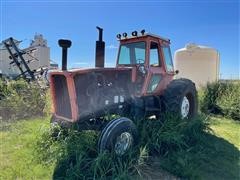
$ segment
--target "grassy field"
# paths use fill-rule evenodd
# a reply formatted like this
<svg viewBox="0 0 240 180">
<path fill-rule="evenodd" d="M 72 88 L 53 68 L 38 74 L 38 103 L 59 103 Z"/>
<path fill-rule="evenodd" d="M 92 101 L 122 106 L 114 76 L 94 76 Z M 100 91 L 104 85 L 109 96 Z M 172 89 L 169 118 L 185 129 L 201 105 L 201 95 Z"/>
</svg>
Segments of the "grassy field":
<svg viewBox="0 0 240 180">
<path fill-rule="evenodd" d="M 240 123 L 229 119 L 212 117 L 208 119 L 209 123 L 209 127 L 212 129 L 211 133 L 207 133 L 202 136 L 198 143 L 186 150 L 170 153 L 170 159 L 160 159 L 162 163 L 162 167 L 172 173 L 178 176 L 182 176 L 187 177 L 190 179 L 239 179 L 240 177 L 240 163 L 239 159 L 240 155 L 239 137 L 240 127 Z"/>
<path fill-rule="evenodd" d="M 206 134 L 201 143 L 201 145 L 197 145 L 186 151 L 180 151 L 172 155 L 171 158 L 149 158 L 143 166 L 141 171 L 148 174 L 148 177 L 158 177 L 156 172 L 163 172 L 164 169 L 177 176 L 181 175 L 185 175 L 191 179 L 239 179 L 239 170 L 240 130 L 240 123 L 229 119 L 215 117 L 211 117 L 209 121 L 210 123 L 209 127 L 213 129 L 212 134 Z M 45 119 L 37 119 L 22 121 L 10 124 L 2 122 L 1 124 L 0 131 L 1 138 L 0 145 L 1 152 L 0 157 L 0 179 L 52 179 L 56 164 L 52 163 L 45 165 L 38 162 L 35 157 L 36 140 L 42 133 L 43 128 L 49 125 L 49 121 L 46 117 Z M 177 161 L 176 166 L 172 165 L 174 161 Z"/>
<path fill-rule="evenodd" d="M 0 137 L 1 137 L 0 146 L 1 152 L 0 157 L 1 161 L 0 168 L 0 179 L 51 179 L 53 170 L 54 167 L 45 167 L 42 165 L 35 162 L 34 157 L 35 140 L 41 133 L 41 127 L 49 123 L 49 121 L 45 119 L 33 119 L 35 120 L 21 121 L 11 124 L 1 122 L 1 126 Z"/>
<path fill-rule="evenodd" d="M 232 121 L 228 119 L 224 118 L 216 117 L 212 117 L 211 120 L 211 128 L 214 132 L 216 136 L 221 137 L 228 141 L 230 143 L 234 145 L 239 149 L 240 149 L 240 125 L 239 121 Z"/>
</svg>

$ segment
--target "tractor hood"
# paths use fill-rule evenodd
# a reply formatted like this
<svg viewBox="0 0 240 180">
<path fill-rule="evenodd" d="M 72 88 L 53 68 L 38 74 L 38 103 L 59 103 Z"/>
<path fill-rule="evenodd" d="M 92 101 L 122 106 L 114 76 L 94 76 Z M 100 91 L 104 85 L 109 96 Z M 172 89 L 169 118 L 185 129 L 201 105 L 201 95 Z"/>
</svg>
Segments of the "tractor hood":
<svg viewBox="0 0 240 180">
<path fill-rule="evenodd" d="M 50 84 L 51 92 L 53 100 L 53 111 L 56 117 L 58 116 L 66 119 L 72 121 L 78 121 L 86 119 L 91 118 L 93 112 L 99 115 L 104 114 L 106 108 L 109 109 L 116 106 L 122 107 L 123 103 L 130 99 L 131 92 L 133 92 L 132 88 L 133 80 L 134 73 L 133 68 L 125 67 L 120 68 L 91 68 L 73 69 L 65 71 L 52 71 L 50 74 Z"/>
<path fill-rule="evenodd" d="M 59 75 L 70 76 L 72 77 L 78 74 L 101 73 L 101 72 L 105 74 L 110 74 L 112 73 L 116 75 L 119 72 L 128 72 L 128 73 L 133 81 L 134 79 L 135 73 L 135 68 L 133 67 L 116 67 L 118 68 L 111 67 L 107 68 L 106 67 L 102 68 L 82 68 L 70 69 L 66 71 L 62 70 L 51 70 L 50 75 L 50 77 L 55 75 Z"/>
</svg>

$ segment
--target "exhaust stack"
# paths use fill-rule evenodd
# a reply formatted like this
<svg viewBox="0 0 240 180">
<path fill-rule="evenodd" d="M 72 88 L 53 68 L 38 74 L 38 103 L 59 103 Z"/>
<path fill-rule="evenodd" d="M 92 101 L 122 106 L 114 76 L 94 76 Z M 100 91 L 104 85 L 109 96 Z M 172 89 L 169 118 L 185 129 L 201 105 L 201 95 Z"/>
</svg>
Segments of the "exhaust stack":
<svg viewBox="0 0 240 180">
<path fill-rule="evenodd" d="M 95 63 L 95 67 L 104 67 L 105 50 L 105 42 L 103 40 L 103 29 L 97 26 L 96 28 L 98 29 L 99 33 L 99 39 L 100 40 L 96 41 L 96 50 Z"/>
<path fill-rule="evenodd" d="M 59 46 L 62 47 L 62 70 L 67 70 L 67 50 L 70 46 L 71 47 L 72 42 L 70 40 L 60 39 L 58 42 Z"/>
</svg>

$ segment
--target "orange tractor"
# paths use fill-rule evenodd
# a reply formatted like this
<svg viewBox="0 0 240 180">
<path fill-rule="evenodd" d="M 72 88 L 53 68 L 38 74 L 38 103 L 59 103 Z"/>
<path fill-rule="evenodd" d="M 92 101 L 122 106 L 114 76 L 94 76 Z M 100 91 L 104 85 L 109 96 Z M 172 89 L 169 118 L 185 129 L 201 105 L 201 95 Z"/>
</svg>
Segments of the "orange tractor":
<svg viewBox="0 0 240 180">
<path fill-rule="evenodd" d="M 100 152 L 107 150 L 112 151 L 119 155 L 123 154 L 131 148 L 137 141 L 137 129 L 131 118 L 137 119 L 151 117 L 161 118 L 161 115 L 167 113 L 173 113 L 184 119 L 184 118 L 191 119 L 197 114 L 197 95 L 195 85 L 193 82 L 187 79 L 172 79 L 178 71 L 174 71 L 170 47 L 170 40 L 152 34 L 148 34 L 143 30 L 139 33 L 136 31 L 132 32 L 132 36 L 128 37 L 127 33 L 120 34 L 116 35 L 120 42 L 116 65 L 116 68 L 108 68 L 104 67 L 105 42 L 103 40 L 103 29 L 97 27 L 99 31 L 99 39 L 96 43 L 96 67 L 92 68 L 67 70 L 67 50 L 71 45 L 71 41 L 67 40 L 59 40 L 59 44 L 62 48 L 62 70 L 54 71 L 50 73 L 50 85 L 53 102 L 53 112 L 52 123 L 67 127 L 72 124 L 76 125 L 80 130 L 91 129 L 101 131 L 98 146 Z M 110 121 L 106 120 L 107 115 L 117 114 L 119 118 Z"/>
</svg>

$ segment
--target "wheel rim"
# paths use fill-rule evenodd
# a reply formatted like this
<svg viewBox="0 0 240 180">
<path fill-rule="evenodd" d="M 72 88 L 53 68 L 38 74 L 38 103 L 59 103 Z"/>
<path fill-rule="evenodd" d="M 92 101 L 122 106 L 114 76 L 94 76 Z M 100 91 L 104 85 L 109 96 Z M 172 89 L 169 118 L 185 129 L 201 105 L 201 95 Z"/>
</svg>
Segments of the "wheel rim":
<svg viewBox="0 0 240 180">
<path fill-rule="evenodd" d="M 131 147 L 133 140 L 133 138 L 131 134 L 127 132 L 123 132 L 125 133 L 119 134 L 121 135 L 117 137 L 116 142 L 114 149 L 116 154 L 118 155 L 122 155 Z"/>
<path fill-rule="evenodd" d="M 182 118 L 186 118 L 189 114 L 190 104 L 188 99 L 185 95 L 182 101 L 181 110 L 181 114 Z"/>
</svg>

